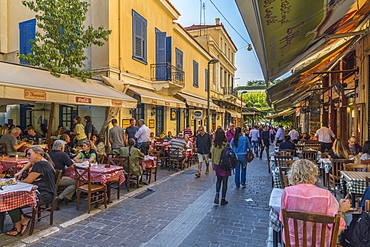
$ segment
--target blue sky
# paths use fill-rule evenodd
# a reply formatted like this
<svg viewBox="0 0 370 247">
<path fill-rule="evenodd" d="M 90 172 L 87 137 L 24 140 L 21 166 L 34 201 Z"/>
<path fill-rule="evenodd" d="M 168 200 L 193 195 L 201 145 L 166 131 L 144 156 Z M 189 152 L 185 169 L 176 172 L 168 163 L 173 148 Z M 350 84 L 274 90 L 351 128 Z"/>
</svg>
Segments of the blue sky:
<svg viewBox="0 0 370 247">
<path fill-rule="evenodd" d="M 257 57 L 254 51 L 247 51 L 247 44 L 233 29 L 216 9 L 209 0 L 202 0 L 205 5 L 205 24 L 210 25 L 215 24 L 215 18 L 220 18 L 221 23 L 224 25 L 227 31 L 232 38 L 238 50 L 236 54 L 236 64 L 237 70 L 235 74 L 235 86 L 240 85 L 246 85 L 247 81 L 252 80 L 264 80 L 262 73 Z M 251 43 L 250 39 L 236 4 L 235 0 L 211 0 L 231 24 L 244 39 Z M 186 27 L 195 24 L 200 25 L 200 4 L 201 0 L 169 0 L 181 14 L 181 15 L 178 21 L 182 26 Z M 204 24 L 204 16 L 202 10 L 202 24 Z"/>
</svg>

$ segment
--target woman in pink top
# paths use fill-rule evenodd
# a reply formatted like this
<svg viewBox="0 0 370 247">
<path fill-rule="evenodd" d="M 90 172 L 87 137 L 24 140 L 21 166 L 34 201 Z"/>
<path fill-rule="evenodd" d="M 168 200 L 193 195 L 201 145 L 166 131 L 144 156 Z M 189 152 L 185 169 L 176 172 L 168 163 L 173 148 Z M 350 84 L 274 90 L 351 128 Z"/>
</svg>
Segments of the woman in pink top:
<svg viewBox="0 0 370 247">
<path fill-rule="evenodd" d="M 344 213 L 350 209 L 350 200 L 340 199 L 339 204 L 329 190 L 319 188 L 314 185 L 317 181 L 318 170 L 317 165 L 308 160 L 301 159 L 293 163 L 288 176 L 291 186 L 284 189 L 281 201 L 281 208 L 284 208 L 288 211 L 298 211 L 309 212 L 334 216 L 339 213 L 341 216 L 340 229 L 345 229 Z M 290 234 L 290 239 L 292 246 L 296 246 L 293 228 L 293 220 L 289 218 Z M 320 230 L 318 225 L 317 234 L 317 242 L 316 246 L 320 246 Z M 303 246 L 303 231 L 299 233 L 300 246 Z M 310 233 L 311 225 L 306 228 L 309 229 L 308 236 L 308 240 L 312 239 L 312 231 Z M 327 236 L 330 236 L 332 226 L 327 226 Z M 325 246 L 330 246 L 330 238 L 326 236 L 327 242 Z M 282 217 L 282 213 L 280 213 L 280 221 L 283 222 Z M 312 246 L 310 240 L 307 246 Z M 300 225 L 300 229 L 302 229 L 302 225 Z"/>
</svg>

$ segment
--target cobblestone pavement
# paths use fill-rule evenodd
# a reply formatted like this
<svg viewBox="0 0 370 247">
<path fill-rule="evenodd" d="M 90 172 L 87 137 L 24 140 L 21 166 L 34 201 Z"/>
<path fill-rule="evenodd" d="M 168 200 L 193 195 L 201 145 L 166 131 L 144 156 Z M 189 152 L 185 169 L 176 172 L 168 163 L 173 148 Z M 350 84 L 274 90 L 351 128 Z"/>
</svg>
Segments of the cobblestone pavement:
<svg viewBox="0 0 370 247">
<path fill-rule="evenodd" d="M 247 188 L 236 188 L 233 175 L 229 181 L 229 187 L 227 197 L 229 204 L 225 206 L 216 205 L 212 203 L 215 193 L 215 177 L 213 172 L 207 175 L 203 174 L 200 178 L 195 178 L 196 167 L 194 167 L 153 186 L 154 192 L 145 192 L 116 204 L 103 211 L 67 228 L 59 227 L 59 232 L 34 243 L 28 246 L 157 246 L 251 246 L 255 247 L 262 246 L 267 246 L 268 232 L 268 217 L 269 213 L 268 202 L 271 189 L 271 178 L 267 171 L 267 161 L 256 159 L 247 166 Z"/>
</svg>

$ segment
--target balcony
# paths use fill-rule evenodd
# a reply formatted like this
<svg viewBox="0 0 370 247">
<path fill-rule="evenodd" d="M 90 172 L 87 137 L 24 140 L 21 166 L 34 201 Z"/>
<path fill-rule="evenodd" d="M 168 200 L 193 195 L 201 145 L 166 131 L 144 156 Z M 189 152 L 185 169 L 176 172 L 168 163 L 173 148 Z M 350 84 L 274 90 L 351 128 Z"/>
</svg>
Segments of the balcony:
<svg viewBox="0 0 370 247">
<path fill-rule="evenodd" d="M 161 63 L 159 64 L 151 64 L 151 79 L 154 83 L 158 85 L 157 90 L 159 90 L 164 87 L 167 88 L 183 88 L 185 85 L 184 80 L 185 82 L 185 72 L 168 63 Z"/>
<path fill-rule="evenodd" d="M 226 87 L 225 89 L 224 87 L 224 94 L 225 96 L 230 95 L 237 97 L 238 95 L 238 93 L 236 89 L 230 87 Z"/>
</svg>

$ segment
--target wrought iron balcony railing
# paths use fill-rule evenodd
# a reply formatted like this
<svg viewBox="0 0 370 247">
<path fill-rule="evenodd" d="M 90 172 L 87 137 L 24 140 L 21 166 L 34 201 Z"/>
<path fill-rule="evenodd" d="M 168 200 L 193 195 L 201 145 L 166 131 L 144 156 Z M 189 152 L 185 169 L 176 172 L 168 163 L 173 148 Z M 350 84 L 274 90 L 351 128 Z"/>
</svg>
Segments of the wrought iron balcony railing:
<svg viewBox="0 0 370 247">
<path fill-rule="evenodd" d="M 152 64 L 151 67 L 151 76 L 152 81 L 167 81 L 171 82 L 171 83 L 181 87 L 184 87 L 185 83 L 184 84 L 185 78 L 185 72 L 168 63 L 160 63 L 158 64 Z"/>
<path fill-rule="evenodd" d="M 238 96 L 238 93 L 236 89 L 228 87 L 227 87 L 225 88 L 224 89 L 224 95 L 232 95 L 236 97 Z"/>
</svg>

